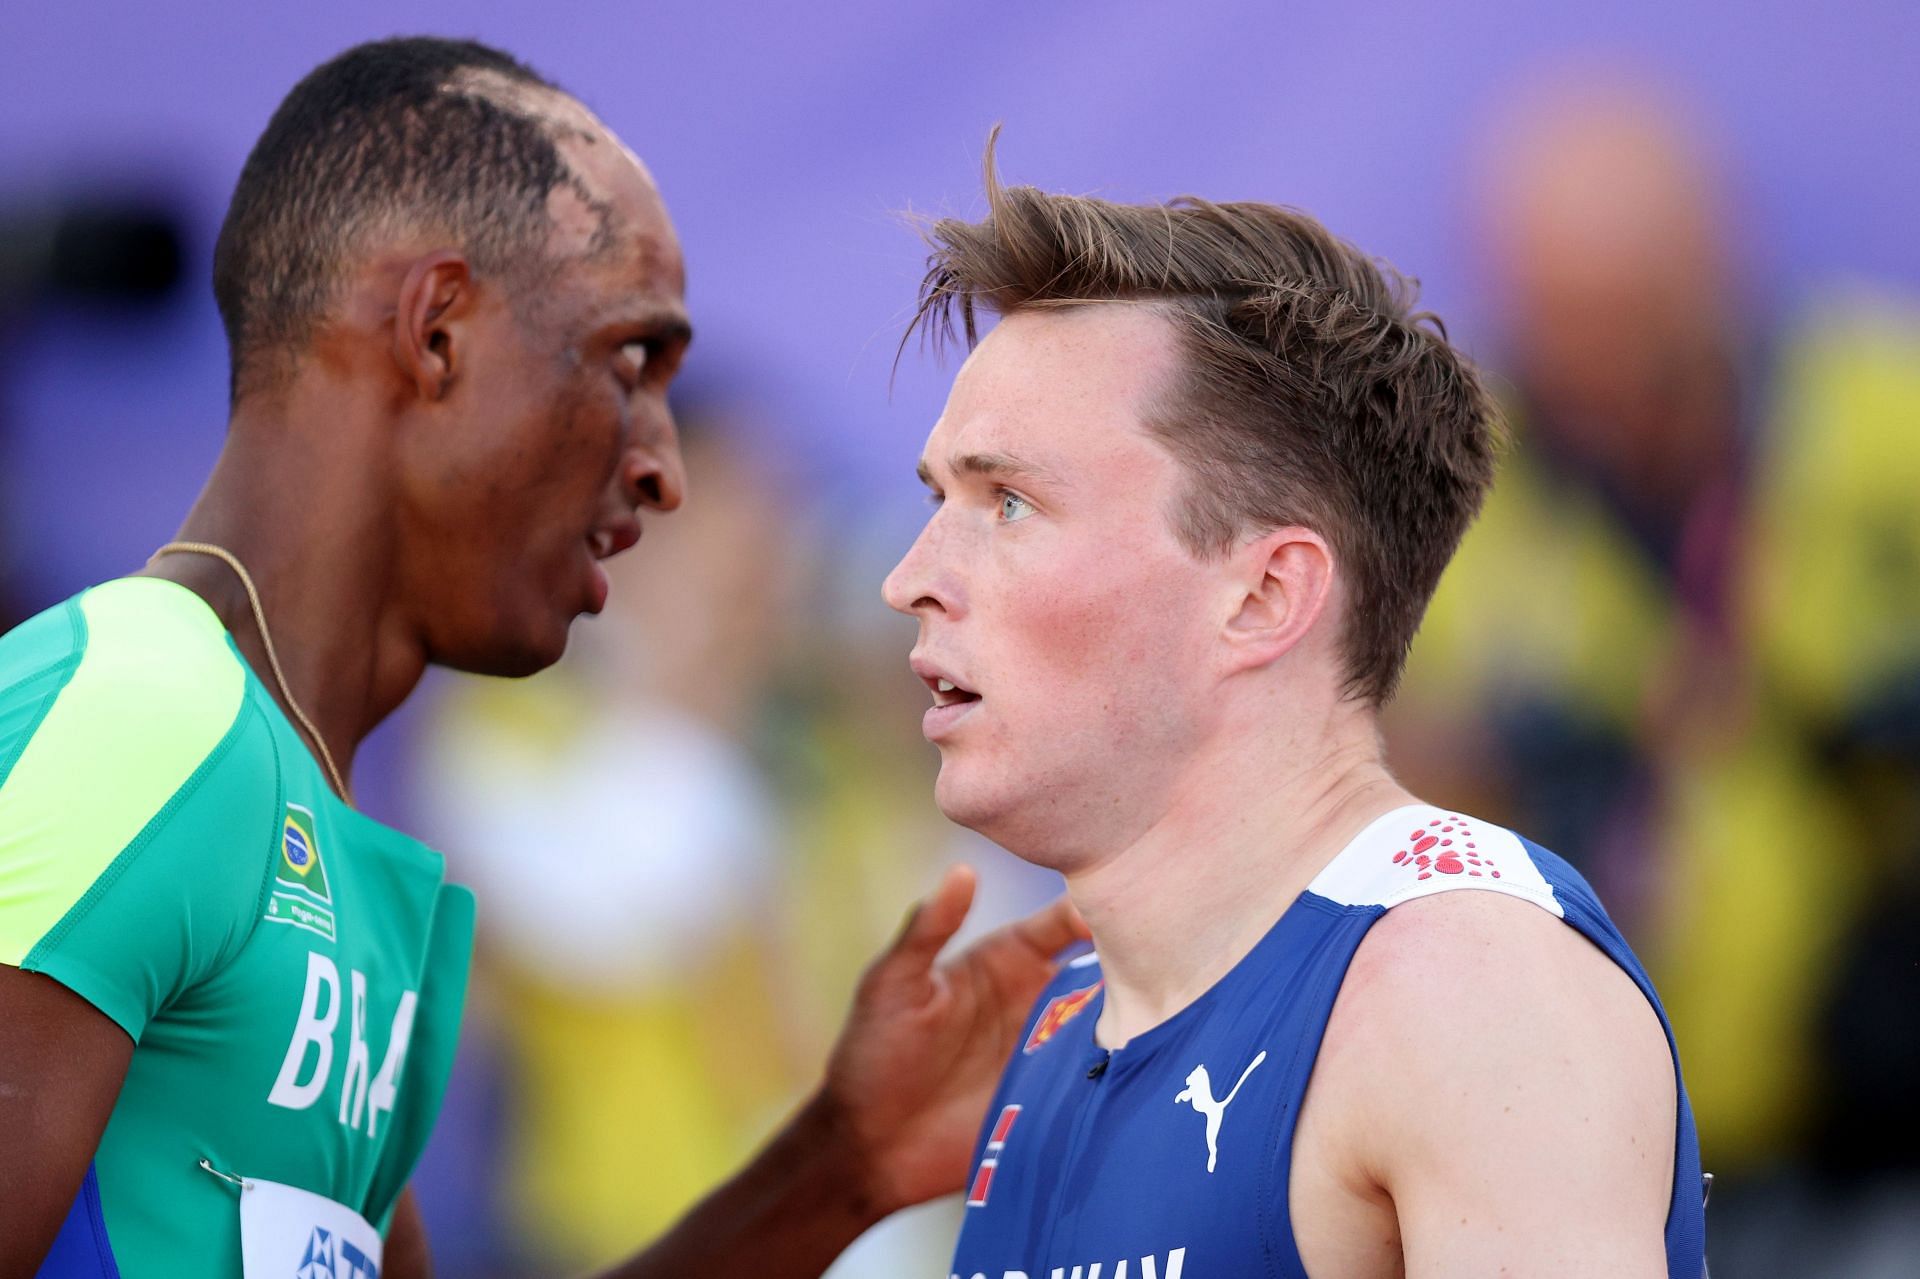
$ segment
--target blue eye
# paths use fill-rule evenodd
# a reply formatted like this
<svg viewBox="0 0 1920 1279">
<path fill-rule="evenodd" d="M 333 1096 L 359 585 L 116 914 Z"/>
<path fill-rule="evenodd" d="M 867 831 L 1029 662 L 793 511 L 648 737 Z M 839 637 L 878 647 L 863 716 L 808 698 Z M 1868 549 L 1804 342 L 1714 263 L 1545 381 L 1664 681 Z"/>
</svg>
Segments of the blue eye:
<svg viewBox="0 0 1920 1279">
<path fill-rule="evenodd" d="M 1023 497 L 1009 490 L 1002 490 L 1000 501 L 1000 513 L 1003 520 L 1009 522 L 1021 520 L 1034 513 L 1035 508 Z"/>
</svg>

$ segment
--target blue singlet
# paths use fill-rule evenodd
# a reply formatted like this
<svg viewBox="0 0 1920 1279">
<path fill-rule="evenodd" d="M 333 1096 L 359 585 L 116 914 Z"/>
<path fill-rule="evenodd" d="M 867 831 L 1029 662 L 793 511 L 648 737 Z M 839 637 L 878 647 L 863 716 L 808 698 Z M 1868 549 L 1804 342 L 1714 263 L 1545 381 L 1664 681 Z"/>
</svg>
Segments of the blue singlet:
<svg viewBox="0 0 1920 1279">
<path fill-rule="evenodd" d="M 1412 805 L 1373 822 L 1323 870 L 1247 957 L 1193 1004 L 1112 1054 L 1094 1044 L 1103 983 L 1096 955 L 1066 967 L 1041 998 L 990 1108 L 975 1156 L 965 1219 L 951 1273 L 957 1279 L 1305 1279 L 1288 1210 L 1294 1127 L 1324 1031 L 1351 958 L 1370 928 L 1393 906 L 1441 891 L 1499 891 L 1533 903 L 1579 930 L 1635 980 L 1673 1038 L 1651 982 L 1583 878 L 1557 856 L 1499 827 L 1434 808 Z M 1683 1084 L 1678 1089 L 1673 1188 L 1665 1234 L 1670 1277 L 1700 1279 L 1703 1273 L 1704 1229 L 1699 1152 L 1692 1115 Z"/>
</svg>

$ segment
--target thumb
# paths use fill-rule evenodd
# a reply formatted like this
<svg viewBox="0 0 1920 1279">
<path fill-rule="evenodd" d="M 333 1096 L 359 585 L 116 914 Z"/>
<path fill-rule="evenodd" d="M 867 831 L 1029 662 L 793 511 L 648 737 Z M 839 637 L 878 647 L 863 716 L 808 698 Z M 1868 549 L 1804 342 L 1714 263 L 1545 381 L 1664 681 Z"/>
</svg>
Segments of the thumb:
<svg viewBox="0 0 1920 1279">
<path fill-rule="evenodd" d="M 1045 957 L 1051 958 L 1074 942 L 1091 940 L 1091 934 L 1087 924 L 1069 898 L 1064 894 L 1048 905 L 1014 924 L 1013 931 L 1021 940 Z"/>
<path fill-rule="evenodd" d="M 887 967 L 903 964 L 922 969 L 930 968 L 940 952 L 960 928 L 970 909 L 977 885 L 977 874 L 970 866 L 958 865 L 948 870 L 935 890 L 912 910 L 900 934 L 881 961 Z"/>
</svg>

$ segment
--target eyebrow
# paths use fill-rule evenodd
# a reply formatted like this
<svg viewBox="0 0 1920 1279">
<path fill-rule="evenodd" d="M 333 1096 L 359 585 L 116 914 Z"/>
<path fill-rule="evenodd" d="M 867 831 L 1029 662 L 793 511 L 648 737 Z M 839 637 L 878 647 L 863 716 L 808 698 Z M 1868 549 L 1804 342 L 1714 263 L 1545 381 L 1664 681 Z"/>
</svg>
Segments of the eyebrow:
<svg viewBox="0 0 1920 1279">
<path fill-rule="evenodd" d="M 957 474 L 969 474 L 987 477 L 1034 480 L 1059 487 L 1067 487 L 1066 481 L 1040 465 L 1000 452 L 981 452 L 955 455 L 948 460 L 948 467 Z M 916 467 L 916 473 L 925 485 L 934 488 L 934 479 L 926 458 L 921 458 Z"/>
<path fill-rule="evenodd" d="M 694 329 L 686 312 L 675 305 L 639 308 L 614 317 L 608 323 L 614 327 L 627 327 L 645 329 L 650 336 L 683 346 L 692 342 Z"/>
<path fill-rule="evenodd" d="M 693 327 L 686 313 L 676 310 L 662 312 L 644 319 L 640 322 L 659 337 L 683 346 L 691 343 L 694 335 Z"/>
</svg>

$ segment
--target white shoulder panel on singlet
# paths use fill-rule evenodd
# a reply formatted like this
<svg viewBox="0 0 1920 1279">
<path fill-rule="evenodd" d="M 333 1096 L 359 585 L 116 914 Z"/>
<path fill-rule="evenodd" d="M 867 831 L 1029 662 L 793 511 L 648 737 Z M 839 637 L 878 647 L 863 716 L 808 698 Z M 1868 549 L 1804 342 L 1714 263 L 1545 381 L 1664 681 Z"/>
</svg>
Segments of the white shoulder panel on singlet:
<svg viewBox="0 0 1920 1279">
<path fill-rule="evenodd" d="M 1468 889 L 1498 892 L 1528 900 L 1562 919 L 1565 912 L 1548 882 L 1513 831 L 1480 820 L 1427 805 L 1414 805 L 1397 809 L 1375 820 L 1348 844 L 1313 880 L 1307 891 L 1346 906 L 1378 905 L 1389 909 L 1404 902 L 1438 893 Z"/>
</svg>

